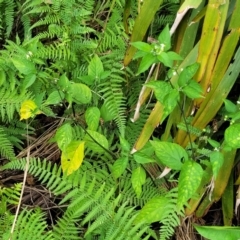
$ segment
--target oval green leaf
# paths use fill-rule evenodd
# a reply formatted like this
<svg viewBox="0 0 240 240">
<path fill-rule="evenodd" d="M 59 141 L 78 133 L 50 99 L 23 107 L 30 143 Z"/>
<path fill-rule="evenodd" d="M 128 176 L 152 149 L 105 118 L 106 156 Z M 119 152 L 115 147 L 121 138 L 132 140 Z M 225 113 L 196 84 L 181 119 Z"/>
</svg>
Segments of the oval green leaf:
<svg viewBox="0 0 240 240">
<path fill-rule="evenodd" d="M 105 136 L 95 131 L 89 130 L 87 130 L 88 134 L 85 135 L 84 140 L 86 144 L 86 148 L 87 147 L 93 151 L 97 153 L 103 153 L 107 150 L 104 150 L 109 148 L 109 144 L 108 141 Z"/>
<path fill-rule="evenodd" d="M 203 170 L 200 164 L 197 163 L 193 161 L 186 161 L 183 165 L 180 174 L 179 178 L 178 191 L 178 197 L 177 204 L 179 209 L 182 209 L 187 202 L 195 193 L 201 182 L 203 174 Z"/>
<path fill-rule="evenodd" d="M 73 101 L 77 103 L 78 104 L 87 104 L 91 102 L 92 97 L 92 93 L 89 87 L 84 84 L 78 83 L 74 83 L 71 85 L 71 89 L 72 97 Z"/>
<path fill-rule="evenodd" d="M 142 185 L 145 183 L 146 179 L 146 173 L 144 169 L 140 166 L 139 167 L 133 170 L 131 180 L 133 188 L 138 198 L 140 198 L 142 191 Z"/>
<path fill-rule="evenodd" d="M 228 127 L 225 132 L 224 137 L 225 135 L 225 140 L 227 144 L 228 145 L 233 148 L 238 149 L 236 148 L 240 148 L 240 123 L 236 124 L 234 124 Z"/>
<path fill-rule="evenodd" d="M 155 150 L 156 155 L 161 162 L 162 163 L 166 166 L 172 169 L 176 170 L 180 170 L 182 167 L 182 159 L 183 159 L 187 160 L 188 158 L 187 152 L 179 145 L 175 143 L 166 142 L 154 141 L 150 141 Z"/>
<path fill-rule="evenodd" d="M 126 168 L 128 163 L 128 159 L 127 157 L 123 157 L 118 159 L 114 162 L 112 169 L 112 174 L 115 179 L 119 178 L 122 175 Z"/>
<path fill-rule="evenodd" d="M 100 110 L 96 107 L 91 107 L 87 109 L 85 113 L 85 119 L 88 126 L 88 129 L 91 130 L 95 131 L 98 128 L 100 119 Z"/>
</svg>

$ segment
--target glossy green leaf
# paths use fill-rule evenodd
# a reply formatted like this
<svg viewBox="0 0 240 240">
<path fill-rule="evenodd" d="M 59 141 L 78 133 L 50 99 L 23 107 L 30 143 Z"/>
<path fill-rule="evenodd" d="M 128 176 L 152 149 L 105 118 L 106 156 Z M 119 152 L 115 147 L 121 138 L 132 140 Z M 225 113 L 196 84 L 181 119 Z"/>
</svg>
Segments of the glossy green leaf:
<svg viewBox="0 0 240 240">
<path fill-rule="evenodd" d="M 60 88 L 60 90 L 64 91 L 68 91 L 70 88 L 70 82 L 66 75 L 67 74 L 63 74 L 63 76 L 62 74 L 57 82 L 57 84 Z"/>
<path fill-rule="evenodd" d="M 239 123 L 231 125 L 227 128 L 224 134 L 225 140 L 228 146 L 229 145 L 231 147 L 237 149 L 235 148 L 240 148 L 240 123 Z"/>
<path fill-rule="evenodd" d="M 23 89 L 27 89 L 28 88 L 35 82 L 36 78 L 36 74 L 34 73 L 26 75 L 21 85 L 22 90 Z"/>
<path fill-rule="evenodd" d="M 144 55 L 140 63 L 140 65 L 137 72 L 137 75 L 147 70 L 156 60 L 155 56 L 153 54 L 149 53 L 145 54 L 147 55 Z"/>
<path fill-rule="evenodd" d="M 102 62 L 100 58 L 96 55 L 95 54 L 93 58 L 92 58 L 88 67 L 88 75 L 92 77 L 97 80 L 99 80 L 102 73 L 104 71 Z"/>
<path fill-rule="evenodd" d="M 146 52 L 142 51 L 137 51 L 133 58 L 133 60 L 140 58 L 141 58 L 147 54 Z"/>
<path fill-rule="evenodd" d="M 170 84 L 164 81 L 151 81 L 144 85 L 146 86 L 153 89 L 154 91 L 154 93 L 156 97 L 159 102 L 163 103 L 164 101 L 165 96 L 171 92 L 173 90 Z"/>
<path fill-rule="evenodd" d="M 127 152 L 127 155 L 129 153 L 130 149 L 130 145 L 128 141 L 124 138 L 121 136 L 120 137 L 120 141 L 121 149 L 126 152 Z"/>
<path fill-rule="evenodd" d="M 235 122 L 240 119 L 240 111 L 237 111 L 237 112 L 230 114 L 227 116 L 231 118 L 232 119 L 230 120 Z"/>
<path fill-rule="evenodd" d="M 146 180 L 146 174 L 145 170 L 141 167 L 139 165 L 139 167 L 133 170 L 132 173 L 131 182 L 134 190 L 138 198 L 141 196 L 142 190 L 142 186 L 145 182 Z"/>
<path fill-rule="evenodd" d="M 169 55 L 167 54 L 169 53 L 163 52 L 157 56 L 157 59 L 166 66 L 171 68 L 172 66 L 173 68 L 173 61 Z"/>
<path fill-rule="evenodd" d="M 58 104 L 63 101 L 64 97 L 64 93 L 60 91 L 54 91 L 50 93 L 48 97 L 44 103 L 44 105 L 47 105 Z"/>
<path fill-rule="evenodd" d="M 156 161 L 153 156 L 154 154 L 154 149 L 152 145 L 148 142 L 144 147 L 144 148 L 138 151 L 133 154 L 134 160 L 138 163 L 143 164 L 152 162 L 156 162 Z"/>
<path fill-rule="evenodd" d="M 238 240 L 240 235 L 240 227 L 232 227 L 226 226 L 228 227 L 212 226 L 200 226 L 194 225 L 195 229 L 197 230 L 199 234 L 206 238 L 210 240 Z"/>
<path fill-rule="evenodd" d="M 113 120 L 115 116 L 110 112 L 106 104 L 107 103 L 104 103 L 101 108 L 100 110 L 101 114 L 101 116 L 105 122 L 111 121 Z"/>
<path fill-rule="evenodd" d="M 133 156 L 135 161 L 140 164 L 143 164 L 147 163 L 156 162 L 156 160 L 152 157 L 151 157 L 144 153 L 140 151 L 137 151 Z"/>
<path fill-rule="evenodd" d="M 73 139 L 73 134 L 71 125 L 68 123 L 65 124 L 58 128 L 56 133 L 54 137 L 54 139 L 57 143 L 59 148 L 59 150 L 60 148 L 63 152 L 65 148 Z"/>
<path fill-rule="evenodd" d="M 151 23 L 154 18 L 155 13 L 158 11 L 159 7 L 163 2 L 163 0 L 153 0 L 155 1 L 149 0 L 144 0 L 141 9 L 140 13 L 137 15 L 131 37 L 131 42 L 133 42 L 142 41 Z M 124 64 L 125 66 L 129 64 L 133 57 L 136 51 L 136 49 L 134 46 L 130 46 L 127 50 L 124 60 Z"/>
<path fill-rule="evenodd" d="M 210 161 L 212 166 L 213 176 L 215 180 L 216 178 L 218 173 L 224 161 L 224 157 L 222 153 L 217 151 L 215 151 L 210 154 Z"/>
<path fill-rule="evenodd" d="M 168 57 L 172 60 L 182 60 L 182 57 L 178 54 L 174 52 L 170 51 L 168 52 L 167 53 Z"/>
<path fill-rule="evenodd" d="M 165 216 L 166 206 L 168 205 L 169 201 L 169 199 L 163 196 L 158 196 L 151 199 L 151 200 L 147 202 L 145 206 L 142 208 L 137 216 L 134 221 L 135 224 L 143 222 L 146 223 L 152 223 L 161 221 Z"/>
<path fill-rule="evenodd" d="M 234 103 L 227 99 L 224 99 L 224 106 L 227 112 L 230 113 L 234 113 L 239 109 L 237 107 Z"/>
<path fill-rule="evenodd" d="M 182 161 L 183 159 L 187 160 L 188 158 L 187 152 L 179 145 L 175 143 L 166 142 L 154 141 L 150 141 L 155 150 L 156 155 L 161 162 L 162 163 L 166 166 L 172 169 L 176 170 L 180 170 L 182 167 Z"/>
<path fill-rule="evenodd" d="M 148 52 L 148 53 L 152 51 L 152 46 L 144 42 L 134 42 L 130 44 L 139 50 L 146 52 Z"/>
<path fill-rule="evenodd" d="M 208 140 L 207 138 L 208 143 L 213 147 L 215 148 L 219 148 L 220 147 L 220 143 L 214 140 L 209 138 Z"/>
<path fill-rule="evenodd" d="M 87 147 L 93 151 L 97 153 L 103 153 L 107 150 L 104 149 L 109 149 L 109 145 L 108 141 L 105 136 L 95 131 L 89 130 L 87 130 L 88 134 L 85 135 L 84 139 L 86 146 Z"/>
<path fill-rule="evenodd" d="M 113 177 L 116 179 L 120 177 L 122 175 L 126 168 L 128 164 L 128 159 L 127 157 L 123 157 L 118 159 L 114 162 L 112 169 L 111 169 Z"/>
<path fill-rule="evenodd" d="M 197 71 L 199 67 L 199 64 L 197 63 L 195 63 L 191 65 L 186 67 L 180 72 L 178 80 L 178 84 L 181 88 L 182 87 L 188 84 L 189 80 L 191 80 L 193 78 Z"/>
<path fill-rule="evenodd" d="M 100 75 L 101 80 L 102 79 L 105 79 L 111 75 L 111 71 L 103 71 Z"/>
<path fill-rule="evenodd" d="M 164 51 L 166 51 L 170 49 L 171 47 L 171 37 L 169 27 L 167 24 L 166 26 L 160 34 L 159 33 L 158 40 L 160 44 L 164 44 Z"/>
<path fill-rule="evenodd" d="M 201 182 L 203 174 L 203 170 L 200 164 L 190 160 L 187 160 L 183 165 L 180 174 L 179 178 L 178 191 L 178 197 L 177 204 L 180 210 L 183 207 L 191 197 L 193 197 L 197 190 Z"/>
<path fill-rule="evenodd" d="M 91 102 L 92 97 L 92 93 L 89 87 L 84 84 L 78 83 L 73 83 L 71 86 L 71 93 L 73 101 L 79 104 L 87 104 Z"/>
<path fill-rule="evenodd" d="M 203 97 L 202 94 L 203 94 L 203 90 L 199 83 L 195 82 L 197 81 L 191 80 L 188 84 L 188 85 L 183 88 L 183 91 L 189 98 L 194 99 Z"/>
<path fill-rule="evenodd" d="M 23 58 L 16 57 L 11 59 L 14 65 L 20 73 L 27 75 L 30 74 L 36 73 L 35 64 L 32 62 L 28 60 Z"/>
<path fill-rule="evenodd" d="M 100 117 L 100 110 L 96 107 L 91 107 L 87 109 L 85 113 L 85 119 L 88 126 L 88 129 L 91 130 L 96 131 L 99 125 Z"/>
<path fill-rule="evenodd" d="M 85 76 L 79 76 L 79 78 L 81 81 L 83 83 L 89 86 L 93 84 L 94 82 L 94 77 L 87 75 Z"/>
<path fill-rule="evenodd" d="M 164 110 L 163 118 L 161 122 L 172 112 L 177 105 L 178 101 L 179 101 L 180 97 L 179 91 L 176 89 L 171 89 L 171 91 L 167 94 L 166 95 L 163 100 Z"/>
</svg>

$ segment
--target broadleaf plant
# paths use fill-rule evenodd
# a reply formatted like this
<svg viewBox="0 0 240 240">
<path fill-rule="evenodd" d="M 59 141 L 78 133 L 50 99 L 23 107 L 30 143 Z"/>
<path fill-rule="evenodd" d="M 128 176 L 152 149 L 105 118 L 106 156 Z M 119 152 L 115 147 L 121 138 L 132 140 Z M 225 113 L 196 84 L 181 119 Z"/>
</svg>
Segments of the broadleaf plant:
<svg viewBox="0 0 240 240">
<path fill-rule="evenodd" d="M 239 31 L 240 27 L 240 1 L 226 0 L 188 0 L 184 1 L 168 0 L 146 0 L 142 1 L 120 0 L 107 1 L 93 0 L 58 0 L 34 1 L 0 0 L 0 7 L 0 153 L 1 157 L 0 176 L 0 235 L 4 240 L 33 238 L 46 240 L 59 239 L 137 239 L 198 239 L 196 230 L 207 238 L 213 239 L 220 236 L 236 238 L 238 231 L 230 226 L 240 221 L 238 214 L 240 200 L 239 191 L 239 158 L 240 114 L 238 84 L 240 69 Z M 222 226 L 199 226 L 203 222 L 210 225 L 217 219 Z"/>
</svg>

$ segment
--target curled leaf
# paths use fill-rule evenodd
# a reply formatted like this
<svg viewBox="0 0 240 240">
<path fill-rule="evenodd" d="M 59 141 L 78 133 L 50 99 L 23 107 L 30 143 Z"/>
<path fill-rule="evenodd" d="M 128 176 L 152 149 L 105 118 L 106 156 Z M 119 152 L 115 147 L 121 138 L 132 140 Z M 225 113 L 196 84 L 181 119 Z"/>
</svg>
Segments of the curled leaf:
<svg viewBox="0 0 240 240">
<path fill-rule="evenodd" d="M 38 109 L 38 108 L 35 102 L 31 100 L 27 100 L 23 102 L 20 109 L 20 120 L 26 119 L 30 119 L 29 118 L 34 116 L 35 115 L 43 113 Z"/>
</svg>

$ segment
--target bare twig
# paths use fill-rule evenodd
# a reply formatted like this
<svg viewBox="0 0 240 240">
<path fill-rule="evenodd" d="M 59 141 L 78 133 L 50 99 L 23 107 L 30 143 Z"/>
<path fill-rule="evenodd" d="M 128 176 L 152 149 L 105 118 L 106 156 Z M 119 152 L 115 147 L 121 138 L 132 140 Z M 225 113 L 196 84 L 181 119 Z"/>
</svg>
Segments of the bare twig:
<svg viewBox="0 0 240 240">
<path fill-rule="evenodd" d="M 16 224 L 18 216 L 20 209 L 23 196 L 24 190 L 26 184 L 28 169 L 29 169 L 30 153 L 30 146 L 27 151 L 26 165 L 25 165 L 23 181 L 21 192 L 17 208 L 14 219 L 11 229 L 11 235 L 9 239 L 10 240 L 12 240 L 12 235 L 14 231 Z M 29 139 L 27 138 L 28 146 L 29 144 Z M 27 136 L 28 134 L 28 127 L 27 129 Z"/>
</svg>

